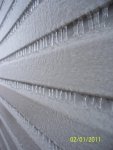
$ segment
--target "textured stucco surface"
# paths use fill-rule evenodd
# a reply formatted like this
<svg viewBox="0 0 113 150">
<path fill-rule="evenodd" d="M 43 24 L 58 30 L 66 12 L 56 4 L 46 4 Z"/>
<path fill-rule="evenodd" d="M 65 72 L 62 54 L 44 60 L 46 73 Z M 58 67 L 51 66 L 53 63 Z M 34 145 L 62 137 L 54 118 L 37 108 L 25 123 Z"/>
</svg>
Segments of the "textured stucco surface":
<svg viewBox="0 0 113 150">
<path fill-rule="evenodd" d="M 0 18 L 0 23 L 1 25 L 2 21 L 4 18 L 7 12 L 10 7 L 12 2 L 14 1 L 12 0 L 7 0 L 7 4 L 6 1 L 3 1 L 3 4 L 2 1 L 3 0 L 1 0 L 0 7 L 1 5 L 2 3 L 3 7 L 2 5 L 0 12 L 1 16 L 0 14 L 1 17 Z"/>
<path fill-rule="evenodd" d="M 8 78 L 13 80 L 24 81 L 30 83 L 36 83 L 40 85 L 45 85 L 47 86 L 60 88 L 75 91 L 97 95 L 103 95 L 109 97 L 113 97 L 113 41 L 113 33 L 110 28 L 109 30 L 105 31 L 100 34 L 101 33 L 96 33 L 87 38 L 82 39 L 78 41 L 72 41 L 68 44 L 64 44 L 64 45 L 60 47 L 56 47 L 54 51 L 52 51 L 52 47 L 44 53 L 37 55 L 35 55 L 24 57 L 18 61 L 14 61 L 8 64 L 8 63 L 5 64 L 0 67 L 1 73 L 0 71 L 0 76 L 3 78 Z M 109 48 L 108 50 L 108 46 L 109 44 Z"/>
<path fill-rule="evenodd" d="M 110 1 L 108 0 L 103 0 L 99 1 L 97 0 L 91 1 L 81 0 L 83 1 L 75 0 L 70 0 L 72 1 L 64 0 L 60 1 L 54 0 L 44 0 L 32 13 L 24 22 L 17 31 L 17 32 L 12 35 L 8 40 L 8 41 L 1 45 L 0 48 L 0 49 L 4 49 L 4 53 L 3 54 L 0 50 L 0 58 L 4 57 L 25 45 L 29 43 L 59 27 L 89 12 L 89 11 L 97 8 L 97 6 L 100 6 Z M 19 1 L 17 1 L 21 6 L 16 5 L 15 9 L 17 9 L 13 12 L 12 13 L 10 19 L 6 25 L 4 25 L 4 28 L 5 30 L 9 28 L 9 25 L 13 23 L 17 16 L 18 17 L 24 6 L 28 1 L 23 2 Z M 0 32 L 1 36 L 0 37 L 1 39 L 6 31 L 2 32 Z M 11 45 L 9 44 L 12 43 Z M 19 10 L 18 8 L 19 6 Z"/>
<path fill-rule="evenodd" d="M 75 109 L 72 107 L 68 106 L 67 110 L 71 109 L 71 113 L 76 114 L 73 118 L 69 115 L 66 115 L 62 113 L 50 108 L 46 106 L 44 106 L 44 102 L 43 103 L 43 105 L 39 102 L 33 101 L 30 99 L 20 95 L 21 94 L 15 93 L 15 96 L 13 91 L 8 89 L 1 86 L 0 89 L 1 93 L 0 94 L 4 99 L 7 99 L 8 103 L 10 103 L 18 110 L 22 113 L 25 118 L 29 118 L 29 121 L 34 124 L 33 125 L 37 127 L 48 136 L 55 141 L 62 148 L 66 150 L 71 150 L 79 147 L 80 150 L 85 149 L 94 149 L 96 148 L 97 150 L 109 148 L 110 150 L 113 146 L 112 144 L 112 140 L 113 134 L 112 136 L 112 131 L 113 123 L 112 125 L 113 120 L 111 119 L 112 117 L 109 113 L 104 114 L 101 112 L 93 110 L 87 109 Z M 82 143 L 70 143 L 68 142 L 68 138 L 73 135 L 84 136 L 101 136 L 103 140 L 102 139 L 101 143 L 96 144 Z M 56 104 L 58 110 L 63 109 L 64 106 L 60 106 Z M 92 117 L 93 118 L 93 122 L 92 123 L 88 120 L 88 116 Z M 44 98 L 45 97 L 37 97 L 37 100 L 40 98 L 42 101 L 44 101 Z M 107 129 L 107 124 L 109 121 L 109 126 Z M 4 96 L 4 90 L 6 96 Z"/>
<path fill-rule="evenodd" d="M 9 13 L 10 11 L 12 12 L 11 13 L 7 15 L 9 15 L 4 24 L 2 28 L 1 27 L 0 36 L 0 42 L 4 36 L 8 33 L 10 29 L 16 21 L 20 16 L 24 10 L 27 6 L 30 1 L 31 0 L 23 0 L 25 1 L 20 0 L 18 1 L 16 1 L 14 5 L 15 5 L 13 8 L 14 9 L 12 10 L 11 10 L 12 8 L 10 10 Z M 11 2 L 11 0 L 8 1 Z M 7 6 L 7 5 L 8 4 L 4 5 Z M 5 11 L 5 8 L 4 9 Z M 2 14 L 1 15 L 2 17 Z"/>
</svg>

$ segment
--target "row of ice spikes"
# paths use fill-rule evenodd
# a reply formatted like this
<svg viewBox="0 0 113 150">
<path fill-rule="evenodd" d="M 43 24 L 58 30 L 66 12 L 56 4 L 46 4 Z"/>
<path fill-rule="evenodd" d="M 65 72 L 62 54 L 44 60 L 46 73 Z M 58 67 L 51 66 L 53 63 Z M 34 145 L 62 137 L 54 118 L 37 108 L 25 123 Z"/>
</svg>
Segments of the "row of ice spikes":
<svg viewBox="0 0 113 150">
<path fill-rule="evenodd" d="M 31 54 L 35 52 L 42 52 L 40 51 L 51 46 L 53 46 L 61 43 L 65 41 L 68 41 L 70 38 L 77 37 L 86 33 L 85 31 L 85 27 L 86 21 L 88 26 L 88 31 L 91 31 L 102 26 L 105 27 L 106 25 L 106 18 L 108 18 L 108 7 L 104 7 L 106 8 L 102 8 L 102 23 L 100 23 L 100 15 L 99 10 L 93 13 L 94 14 L 90 13 L 87 16 L 87 20 L 84 19 L 84 17 L 82 17 L 68 24 L 63 26 L 40 38 L 29 45 L 25 46 L 22 48 L 18 50 L 4 58 L 3 57 L 0 61 L 0 63 L 4 63 L 5 62 L 14 60 L 21 57 L 25 56 L 29 54 Z"/>
<path fill-rule="evenodd" d="M 98 98 L 100 97 L 90 96 L 86 95 L 71 91 L 67 91 L 65 90 L 46 87 L 38 85 L 32 84 L 22 83 L 24 82 L 13 81 L 5 79 L 0 79 L 1 82 L 11 87 L 12 88 L 14 88 L 18 90 L 20 89 L 21 90 L 27 90 L 29 92 L 41 95 L 42 96 L 46 96 L 52 99 L 54 99 L 64 102 L 71 103 L 76 105 L 78 100 L 77 101 L 78 97 L 82 97 L 80 98 L 79 98 L 82 103 L 80 104 L 84 107 L 86 108 L 90 107 L 87 105 L 89 105 L 88 101 L 90 98 L 90 104 L 91 106 L 95 106 L 96 108 L 101 109 L 102 109 L 102 104 L 104 101 L 104 99 L 102 97 Z M 98 104 L 96 104 L 96 107 L 95 104 L 95 100 L 98 99 Z"/>
</svg>

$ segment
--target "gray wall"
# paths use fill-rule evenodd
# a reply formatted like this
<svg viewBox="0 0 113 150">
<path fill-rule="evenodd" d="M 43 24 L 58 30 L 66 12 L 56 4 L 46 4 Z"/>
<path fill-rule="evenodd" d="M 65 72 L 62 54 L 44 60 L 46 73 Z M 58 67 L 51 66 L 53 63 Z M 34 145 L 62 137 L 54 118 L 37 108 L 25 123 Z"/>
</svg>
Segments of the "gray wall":
<svg viewBox="0 0 113 150">
<path fill-rule="evenodd" d="M 113 146 L 112 140 L 113 136 L 113 58 L 113 3 L 109 0 L 93 1 L 87 0 L 45 0 L 41 1 L 29 0 L 16 0 L 8 1 L 4 0 L 0 10 L 0 140 L 0 148 L 13 150 L 18 149 L 33 150 L 38 149 L 47 150 L 51 149 L 56 150 L 67 150 L 84 149 L 111 150 Z M 82 143 L 78 142 L 74 143 L 69 142 L 69 137 L 73 136 L 94 137 L 98 135 L 104 139 L 98 144 L 93 143 L 91 144 L 86 142 Z"/>
</svg>

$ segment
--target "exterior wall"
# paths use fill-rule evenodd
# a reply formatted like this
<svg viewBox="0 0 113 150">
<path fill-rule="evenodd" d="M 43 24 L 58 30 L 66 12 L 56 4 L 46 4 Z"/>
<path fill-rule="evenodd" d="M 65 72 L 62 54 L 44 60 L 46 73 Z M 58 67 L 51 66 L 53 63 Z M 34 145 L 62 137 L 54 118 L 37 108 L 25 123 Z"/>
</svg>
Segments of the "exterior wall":
<svg viewBox="0 0 113 150">
<path fill-rule="evenodd" d="M 113 56 L 113 2 L 109 0 L 93 1 L 79 0 L 31 0 L 23 0 L 25 1 L 18 0 L 8 1 L 4 0 L 4 2 L 0 1 L 0 149 L 13 150 L 19 149 L 20 150 L 51 150 L 68 150 L 83 149 L 92 150 L 96 149 L 111 150 L 113 147 L 112 137 L 113 139 Z M 74 143 L 69 142 L 69 136 L 88 137 L 102 137 L 101 142 L 91 144 L 86 141 L 78 141 Z"/>
</svg>

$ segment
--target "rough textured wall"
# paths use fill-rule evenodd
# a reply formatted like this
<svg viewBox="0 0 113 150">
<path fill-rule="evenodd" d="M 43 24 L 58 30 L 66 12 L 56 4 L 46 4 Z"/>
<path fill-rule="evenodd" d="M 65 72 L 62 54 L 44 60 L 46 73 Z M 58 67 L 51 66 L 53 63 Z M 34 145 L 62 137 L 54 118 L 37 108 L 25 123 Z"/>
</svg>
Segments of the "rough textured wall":
<svg viewBox="0 0 113 150">
<path fill-rule="evenodd" d="M 96 0 L 92 1 L 88 0 L 39 0 L 14 0 L 10 1 L 2 0 L 0 2 L 0 150 L 36 150 L 73 150 L 77 149 L 84 150 L 106 149 L 111 150 L 113 149 L 113 75 L 113 2 L 110 0 Z M 74 142 L 68 140 L 75 135 Z"/>
</svg>

